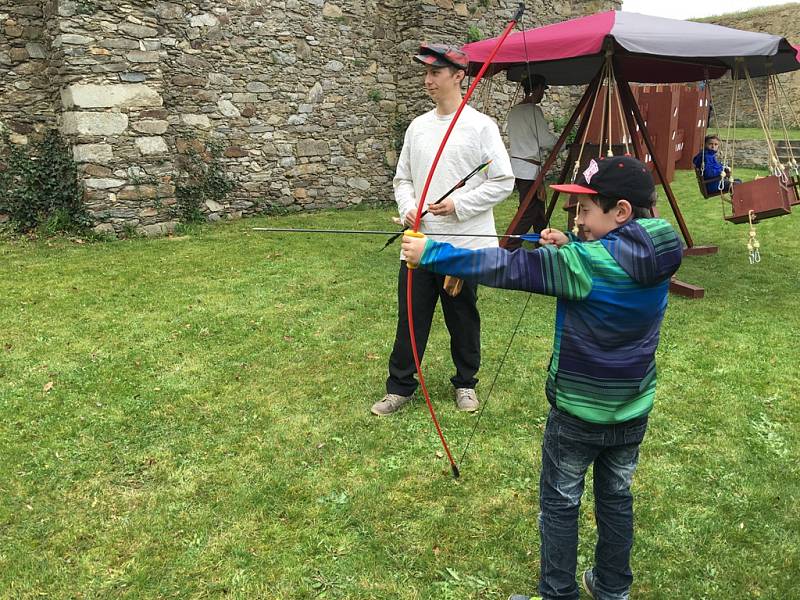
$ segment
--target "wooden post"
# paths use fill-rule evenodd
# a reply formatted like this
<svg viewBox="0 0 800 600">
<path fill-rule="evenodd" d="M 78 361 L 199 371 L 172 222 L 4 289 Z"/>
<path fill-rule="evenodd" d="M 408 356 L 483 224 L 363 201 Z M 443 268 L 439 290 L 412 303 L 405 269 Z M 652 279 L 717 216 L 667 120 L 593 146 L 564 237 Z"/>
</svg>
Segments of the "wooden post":
<svg viewBox="0 0 800 600">
<path fill-rule="evenodd" d="M 636 140 L 636 126 L 638 125 L 641 137 L 652 159 L 653 165 L 660 180 L 687 247 L 684 251 L 684 255 L 717 253 L 717 246 L 695 246 L 676 200 L 657 158 L 644 121 L 628 82 L 616 80 L 625 121 L 636 158 L 642 161 L 641 149 Z M 585 128 L 589 126 L 588 119 L 588 109 L 596 100 L 600 88 L 602 68 L 590 83 L 570 118 L 568 123 L 524 199 L 506 231 L 506 235 L 526 233 L 515 231 L 531 203 L 546 174 L 555 162 L 557 155 L 578 118 L 581 117 L 576 138 L 580 143 Z M 704 297 L 704 289 L 672 278 L 670 285 L 670 292 L 695 299 Z M 558 183 L 563 184 L 566 180 L 575 161 L 568 157 L 561 172 Z M 546 221 L 549 221 L 560 193 L 554 191 L 546 212 Z M 505 238 L 499 245 L 505 246 Z"/>
</svg>

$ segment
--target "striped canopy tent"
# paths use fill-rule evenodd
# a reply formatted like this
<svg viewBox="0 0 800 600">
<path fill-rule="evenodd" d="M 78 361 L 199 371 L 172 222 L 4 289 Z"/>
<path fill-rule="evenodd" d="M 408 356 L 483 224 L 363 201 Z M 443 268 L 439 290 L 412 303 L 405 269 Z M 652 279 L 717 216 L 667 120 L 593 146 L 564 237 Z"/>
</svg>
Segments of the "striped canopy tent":
<svg viewBox="0 0 800 600">
<path fill-rule="evenodd" d="M 632 144 L 635 155 L 642 160 L 647 153 L 664 190 L 686 245 L 685 254 L 706 254 L 716 252 L 716 246 L 695 246 L 654 147 L 645 122 L 629 85 L 630 82 L 659 84 L 689 82 L 717 79 L 730 72 L 751 77 L 760 77 L 797 70 L 800 66 L 798 49 L 781 36 L 743 31 L 710 24 L 662 18 L 621 11 L 608 11 L 555 24 L 522 31 L 509 36 L 486 70 L 489 75 L 505 71 L 509 80 L 517 82 L 530 75 L 543 75 L 549 85 L 586 85 L 586 89 L 560 137 L 524 198 L 506 233 L 511 234 L 524 233 L 523 219 L 572 128 L 577 124 L 576 139 L 582 140 L 577 158 L 569 154 L 557 182 L 564 183 L 571 173 L 576 173 L 583 157 L 584 132 L 604 87 L 614 91 L 629 137 L 637 132 L 647 149 Z M 490 39 L 464 45 L 462 49 L 469 57 L 469 74 L 476 74 L 488 59 L 496 40 Z M 672 291 L 691 297 L 703 297 L 702 288 L 674 280 L 671 285 Z M 546 221 L 550 220 L 559 192 L 555 190 L 546 209 Z M 601 109 L 605 119 L 611 119 L 611 100 L 606 110 Z M 612 145 L 610 127 L 606 127 L 608 148 Z M 603 150 L 602 129 L 599 150 Z M 509 237 L 500 243 L 507 246 Z"/>
<path fill-rule="evenodd" d="M 719 78 L 732 69 L 738 57 L 743 59 L 752 77 L 797 70 L 800 66 L 798 49 L 781 36 L 739 30 L 711 24 L 663 18 L 622 11 L 609 11 L 516 33 L 509 36 L 495 57 L 488 71 L 490 75 L 507 69 L 509 80 L 519 81 L 533 64 L 533 72 L 544 76 L 550 85 L 574 85 L 587 84 L 598 74 L 608 50 L 613 53 L 617 78 L 628 82 L 651 83 L 691 82 Z M 489 39 L 462 46 L 470 60 L 470 74 L 477 73 L 493 48 L 495 40 Z"/>
</svg>

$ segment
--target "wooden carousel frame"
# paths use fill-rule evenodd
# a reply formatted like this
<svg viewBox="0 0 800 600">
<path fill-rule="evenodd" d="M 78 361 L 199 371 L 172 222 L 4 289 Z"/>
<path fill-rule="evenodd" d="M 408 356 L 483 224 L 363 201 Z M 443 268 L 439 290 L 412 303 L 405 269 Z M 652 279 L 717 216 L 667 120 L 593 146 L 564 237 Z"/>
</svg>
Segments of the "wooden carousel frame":
<svg viewBox="0 0 800 600">
<path fill-rule="evenodd" d="M 624 116 L 625 124 L 635 157 L 645 162 L 641 145 L 636 138 L 638 133 L 653 165 L 655 178 L 662 186 L 685 244 L 684 255 L 703 255 L 717 253 L 718 246 L 699 246 L 695 244 L 667 178 L 665 166 L 661 164 L 649 134 L 647 126 L 628 82 L 612 78 Z M 596 105 L 605 80 L 606 66 L 605 64 L 589 84 L 555 145 L 540 169 L 536 179 L 521 202 L 518 210 L 506 231 L 506 235 L 524 233 L 518 230 L 520 222 L 536 197 L 538 191 L 543 185 L 545 177 L 557 160 L 558 155 L 574 127 L 578 123 L 575 139 L 581 140 L 590 122 L 591 108 Z M 673 278 L 670 285 L 671 292 L 690 298 L 701 298 L 705 295 L 703 288 Z M 571 152 L 561 171 L 557 183 L 563 184 L 574 170 L 575 160 Z M 559 191 L 553 191 L 546 209 L 546 221 L 549 222 L 559 197 Z M 611 119 L 611 115 L 604 112 L 603 119 Z M 613 55 L 608 53 L 606 60 L 613 61 Z"/>
</svg>

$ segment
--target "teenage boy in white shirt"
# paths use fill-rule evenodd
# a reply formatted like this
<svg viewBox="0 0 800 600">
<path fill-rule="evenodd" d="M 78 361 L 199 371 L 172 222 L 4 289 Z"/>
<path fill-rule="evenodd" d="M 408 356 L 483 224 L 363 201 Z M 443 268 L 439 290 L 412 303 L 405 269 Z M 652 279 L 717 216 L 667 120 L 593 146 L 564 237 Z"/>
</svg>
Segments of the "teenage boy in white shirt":
<svg viewBox="0 0 800 600">
<path fill-rule="evenodd" d="M 425 200 L 428 213 L 421 221 L 420 231 L 461 234 L 465 237 L 437 236 L 437 240 L 472 249 L 497 246 L 497 238 L 469 237 L 469 234 L 496 235 L 492 208 L 513 191 L 514 179 L 508 155 L 496 124 L 492 119 L 469 106 L 465 106 L 443 151 Z M 462 100 L 461 88 L 468 65 L 468 56 L 457 49 L 443 45 L 423 44 L 413 59 L 425 67 L 424 88 L 436 107 L 413 120 L 407 129 L 393 184 L 400 217 L 406 226 L 413 227 L 419 199 L 438 148 Z M 480 318 L 477 306 L 477 286 L 465 283 L 460 293 L 453 297 L 444 291 L 444 276 L 420 270 L 414 274 L 413 299 L 414 324 L 419 356 L 423 356 L 437 302 L 441 299 L 444 319 L 450 335 L 450 350 L 456 373 L 450 380 L 455 389 L 456 406 L 459 410 L 473 412 L 480 406 L 475 390 L 480 362 Z M 383 416 L 394 413 L 411 399 L 418 385 L 409 334 L 406 301 L 407 267 L 402 254 L 398 282 L 398 321 L 394 345 L 389 361 L 389 375 L 386 381 L 386 395 L 372 406 L 372 413 Z M 475 167 L 490 161 L 490 166 L 440 203 L 432 204 Z"/>
</svg>

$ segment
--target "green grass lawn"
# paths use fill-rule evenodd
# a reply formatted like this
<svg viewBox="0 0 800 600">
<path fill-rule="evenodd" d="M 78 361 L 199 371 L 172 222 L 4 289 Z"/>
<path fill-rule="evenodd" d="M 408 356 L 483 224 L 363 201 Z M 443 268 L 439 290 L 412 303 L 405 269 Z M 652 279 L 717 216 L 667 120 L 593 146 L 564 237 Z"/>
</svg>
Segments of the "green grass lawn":
<svg viewBox="0 0 800 600">
<path fill-rule="evenodd" d="M 381 397 L 396 320 L 397 247 L 378 253 L 383 237 L 258 234 L 252 226 L 392 229 L 390 208 L 254 219 L 192 229 L 180 237 L 79 244 L 68 239 L 2 241 L 0 254 L 0 598 L 188 598 L 505 599 L 510 592 L 534 592 L 538 574 L 537 492 L 542 431 L 547 409 L 543 388 L 553 331 L 554 300 L 533 297 L 457 481 L 453 481 L 423 401 L 386 420 L 369 415 L 369 406 Z M 796 598 L 800 558 L 800 407 L 799 335 L 800 243 L 798 214 L 764 221 L 757 228 L 763 259 L 757 266 L 747 263 L 747 228 L 723 222 L 718 201 L 700 199 L 692 173 L 682 172 L 674 186 L 696 244 L 718 244 L 718 255 L 686 258 L 678 276 L 707 290 L 703 301 L 671 297 L 659 352 L 659 392 L 635 481 L 634 599 Z M 455 412 L 449 382 L 452 369 L 443 322 L 437 317 L 423 367 L 446 437 L 459 459 L 476 417 Z M 523 294 L 482 288 L 483 346 L 482 394 L 486 393 L 525 299 Z M 580 569 L 591 565 L 594 537 L 590 491 L 581 515 Z M 496 212 L 500 228 L 511 218 L 513 198 Z"/>
</svg>

